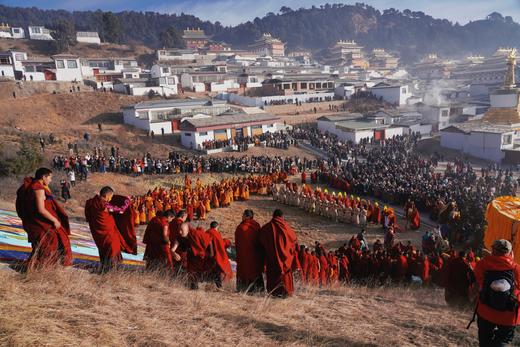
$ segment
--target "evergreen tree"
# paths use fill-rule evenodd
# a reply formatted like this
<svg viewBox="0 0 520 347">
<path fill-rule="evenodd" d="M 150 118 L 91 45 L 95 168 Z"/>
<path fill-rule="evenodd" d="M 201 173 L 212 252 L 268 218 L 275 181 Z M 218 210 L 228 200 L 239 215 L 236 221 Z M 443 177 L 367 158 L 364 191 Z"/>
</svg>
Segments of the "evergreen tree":
<svg viewBox="0 0 520 347">
<path fill-rule="evenodd" d="M 68 52 L 69 48 L 77 43 L 76 36 L 76 31 L 73 23 L 67 20 L 59 20 L 52 29 L 51 35 L 54 39 L 53 44 L 55 53 L 59 53 Z"/>
</svg>

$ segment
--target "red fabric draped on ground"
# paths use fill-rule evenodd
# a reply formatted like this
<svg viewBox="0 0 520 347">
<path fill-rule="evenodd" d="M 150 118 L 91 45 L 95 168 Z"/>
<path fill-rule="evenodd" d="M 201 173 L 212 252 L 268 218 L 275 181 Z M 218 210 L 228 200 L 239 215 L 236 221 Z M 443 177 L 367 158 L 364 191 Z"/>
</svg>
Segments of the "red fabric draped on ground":
<svg viewBox="0 0 520 347">
<path fill-rule="evenodd" d="M 283 218 L 279 217 L 275 217 L 260 229 L 260 242 L 266 254 L 266 265 L 267 289 L 271 294 L 280 296 L 291 295 L 294 289 L 292 273 L 292 269 L 295 253 L 296 234 Z"/>
<path fill-rule="evenodd" d="M 37 266 L 45 264 L 53 264 L 59 261 L 66 266 L 72 265 L 72 253 L 69 239 L 70 231 L 69 220 L 67 214 L 57 202 L 48 188 L 43 186 L 40 182 L 28 177 L 26 177 L 17 192 L 16 207 L 17 212 L 22 221 L 24 229 L 28 235 L 28 240 L 32 246 L 32 251 L 29 260 L 30 266 Z M 60 221 L 62 226 L 57 230 L 53 224 L 39 213 L 36 206 L 36 190 L 45 190 L 45 209 Z"/>
<path fill-rule="evenodd" d="M 108 212 L 106 205 L 107 204 L 98 194 L 85 202 L 85 216 L 89 224 L 92 235 L 98 249 L 101 262 L 103 263 L 109 261 L 116 263 L 121 260 L 121 250 L 122 236 L 117 228 L 115 220 L 111 213 Z"/>
</svg>

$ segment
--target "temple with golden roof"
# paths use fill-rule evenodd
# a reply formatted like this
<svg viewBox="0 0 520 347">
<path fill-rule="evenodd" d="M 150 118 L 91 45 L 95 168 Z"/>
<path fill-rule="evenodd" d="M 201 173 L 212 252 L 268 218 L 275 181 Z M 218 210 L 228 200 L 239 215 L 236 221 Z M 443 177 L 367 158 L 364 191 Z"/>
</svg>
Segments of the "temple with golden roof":
<svg viewBox="0 0 520 347">
<path fill-rule="evenodd" d="M 520 92 L 518 88 L 516 88 L 515 74 L 516 60 L 516 49 L 511 49 L 507 59 L 507 70 L 503 87 L 497 90 L 490 95 L 491 108 L 484 114 L 483 121 L 484 121 L 494 124 L 515 124 L 520 123 Z"/>
</svg>

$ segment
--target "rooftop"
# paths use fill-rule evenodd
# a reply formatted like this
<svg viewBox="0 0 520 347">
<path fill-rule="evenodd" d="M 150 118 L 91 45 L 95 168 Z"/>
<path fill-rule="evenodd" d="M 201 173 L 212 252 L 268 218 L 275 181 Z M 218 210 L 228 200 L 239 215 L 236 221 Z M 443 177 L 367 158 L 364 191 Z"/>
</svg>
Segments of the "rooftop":
<svg viewBox="0 0 520 347">
<path fill-rule="evenodd" d="M 235 114 L 231 115 L 215 116 L 207 118 L 189 119 L 182 122 L 181 127 L 186 130 L 190 129 L 191 130 L 210 127 L 222 127 L 222 126 L 239 124 L 248 123 L 259 123 L 257 124 L 265 123 L 269 121 L 278 121 L 280 118 L 274 115 L 265 113 L 263 114 Z"/>
<path fill-rule="evenodd" d="M 484 121 L 470 121 L 468 122 L 454 124 L 440 131 L 443 132 L 462 132 L 468 134 L 472 132 L 495 133 L 502 133 L 509 132 L 515 129 L 520 129 L 520 124 L 513 125 L 501 124 L 494 124 Z"/>
<path fill-rule="evenodd" d="M 320 121 L 338 122 L 350 120 L 363 117 L 364 116 L 360 113 L 346 113 L 344 114 L 320 116 L 317 120 Z"/>
<path fill-rule="evenodd" d="M 389 127 L 389 125 L 385 124 L 378 124 L 375 122 L 360 121 L 356 120 L 351 120 L 353 121 L 345 121 L 336 123 L 336 127 L 341 129 L 358 131 L 365 130 L 383 129 Z"/>
<path fill-rule="evenodd" d="M 144 101 L 137 104 L 124 107 L 125 108 L 141 109 L 160 108 L 189 107 L 208 106 L 224 105 L 228 103 L 224 100 L 220 100 L 216 99 L 212 100 L 206 99 L 172 99 L 170 100 L 160 100 Z"/>
</svg>

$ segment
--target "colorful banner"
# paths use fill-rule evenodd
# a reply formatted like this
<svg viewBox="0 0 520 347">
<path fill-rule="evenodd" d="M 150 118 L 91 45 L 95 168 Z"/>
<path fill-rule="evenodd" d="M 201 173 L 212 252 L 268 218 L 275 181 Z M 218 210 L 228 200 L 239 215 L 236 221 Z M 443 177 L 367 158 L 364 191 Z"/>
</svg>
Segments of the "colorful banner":
<svg viewBox="0 0 520 347">
<path fill-rule="evenodd" d="M 21 221 L 18 217 L 15 212 L 0 209 L 0 261 L 8 262 L 19 261 L 27 259 L 31 252 L 31 246 L 27 239 L 27 235 L 22 227 Z M 94 264 L 99 262 L 98 251 L 96 246 L 92 238 L 88 226 L 81 224 L 71 222 L 71 230 L 70 241 L 74 260 L 74 264 Z M 123 253 L 123 264 L 128 265 L 140 266 L 144 265 L 143 259 L 144 245 L 139 242 L 138 249 L 138 255 L 132 255 Z"/>
</svg>

